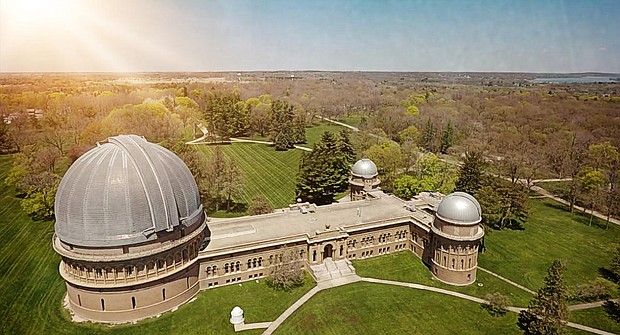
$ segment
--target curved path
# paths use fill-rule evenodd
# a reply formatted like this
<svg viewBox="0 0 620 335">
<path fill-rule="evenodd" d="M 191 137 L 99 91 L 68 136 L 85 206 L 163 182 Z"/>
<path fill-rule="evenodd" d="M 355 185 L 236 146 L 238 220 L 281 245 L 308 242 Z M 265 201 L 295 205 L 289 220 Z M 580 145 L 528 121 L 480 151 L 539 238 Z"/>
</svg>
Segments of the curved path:
<svg viewBox="0 0 620 335">
<path fill-rule="evenodd" d="M 286 310 L 274 321 L 270 323 L 260 323 L 268 328 L 261 334 L 266 335 L 270 335 L 291 315 L 313 296 L 317 293 L 323 290 L 360 281 L 372 283 L 398 286 L 434 292 L 447 295 L 481 304 L 488 303 L 486 300 L 465 294 L 444 289 L 419 284 L 395 281 L 364 277 L 360 277 L 356 275 L 349 276 L 320 282 Z M 613 335 L 615 334 L 598 329 L 571 322 L 567 322 L 567 326 L 600 335 Z M 599 307 L 603 302 L 589 303 L 591 304 L 574 305 L 571 310 L 575 310 Z M 520 307 L 508 306 L 506 310 L 517 313 L 526 309 Z M 260 324 L 248 324 L 247 327 L 254 327 L 250 329 L 265 328 L 258 326 Z M 512 283 L 523 289 L 527 289 L 515 283 Z"/>
</svg>

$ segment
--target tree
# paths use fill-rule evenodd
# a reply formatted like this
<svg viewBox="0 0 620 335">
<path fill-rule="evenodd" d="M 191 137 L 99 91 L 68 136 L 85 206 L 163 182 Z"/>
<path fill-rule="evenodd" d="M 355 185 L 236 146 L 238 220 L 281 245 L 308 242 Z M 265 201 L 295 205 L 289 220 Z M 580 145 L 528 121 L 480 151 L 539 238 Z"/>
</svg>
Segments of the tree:
<svg viewBox="0 0 620 335">
<path fill-rule="evenodd" d="M 488 176 L 483 179 L 482 187 L 473 194 L 481 204 L 482 210 L 483 224 L 489 228 L 502 229 L 508 227 L 518 229 L 527 218 L 529 212 L 528 195 L 523 186 L 518 183 L 514 183 L 498 178 Z"/>
<path fill-rule="evenodd" d="M 211 92 L 206 96 L 204 113 L 208 128 L 210 133 L 221 138 L 228 138 L 234 136 L 245 136 L 249 128 L 249 120 L 246 105 L 241 99 L 239 93 L 235 91 L 231 92 Z"/>
<path fill-rule="evenodd" d="M 615 247 L 614 251 L 613 251 L 610 263 L 610 269 L 615 278 L 614 278 L 617 283 L 620 283 L 620 244 L 617 244 Z"/>
<path fill-rule="evenodd" d="M 403 159 L 401 149 L 398 143 L 391 141 L 385 141 L 383 142 L 372 146 L 364 152 L 364 156 L 372 160 L 377 166 L 379 175 L 383 178 L 383 188 L 390 188 L 398 172 L 403 166 Z"/>
<path fill-rule="evenodd" d="M 505 315 L 508 311 L 506 307 L 510 305 L 510 299 L 506 296 L 498 292 L 494 292 L 496 293 L 486 295 L 484 299 L 488 302 L 482 305 L 488 311 L 491 316 L 501 316 Z"/>
<path fill-rule="evenodd" d="M 436 129 L 429 116 L 426 125 L 423 131 L 421 139 L 421 143 L 420 143 L 423 148 L 430 152 L 435 152 L 436 148 L 435 143 Z"/>
<path fill-rule="evenodd" d="M 583 167 L 580 171 L 575 178 L 579 186 L 580 194 L 589 200 L 591 213 L 589 223 L 591 227 L 593 217 L 594 207 L 599 195 L 600 190 L 605 182 L 603 174 L 601 170 L 589 167 Z"/>
<path fill-rule="evenodd" d="M 566 326 L 566 320 L 568 319 L 567 290 L 564 281 L 564 275 L 565 267 L 559 260 L 555 260 L 548 270 L 548 274 L 544 280 L 544 286 L 538 290 L 535 296 L 530 302 L 527 310 L 520 311 L 517 326 L 527 335 L 542 335 L 563 334 Z"/>
<path fill-rule="evenodd" d="M 336 194 L 347 189 L 348 185 L 349 170 L 353 155 L 349 152 L 350 146 L 347 139 L 343 134 L 336 135 L 327 131 L 322 134 L 320 141 L 315 144 L 312 152 L 305 152 L 302 154 L 296 188 L 296 194 L 298 198 L 318 204 L 327 204 L 332 203 Z"/>
<path fill-rule="evenodd" d="M 227 208 L 229 212 L 232 198 L 240 195 L 243 187 L 243 177 L 234 161 L 228 157 L 226 157 L 219 146 L 215 146 L 213 155 L 206 164 L 206 189 L 210 198 L 215 206 L 215 211 L 219 211 L 219 205 L 225 201 Z"/>
<path fill-rule="evenodd" d="M 455 143 L 455 139 L 454 128 L 452 125 L 451 121 L 449 120 L 444 128 L 442 132 L 440 144 L 440 151 L 442 154 L 446 154 L 448 149 Z"/>
<path fill-rule="evenodd" d="M 42 173 L 30 176 L 25 180 L 24 185 L 26 191 L 26 195 L 21 204 L 23 210 L 32 217 L 37 220 L 49 220 L 53 219 L 54 213 L 54 209 L 55 195 L 60 181 L 60 177 L 50 172 L 47 171 Z"/>
<path fill-rule="evenodd" d="M 272 213 L 274 209 L 273 206 L 267 199 L 264 195 L 260 194 L 253 197 L 248 210 L 251 215 L 256 215 Z"/>
<path fill-rule="evenodd" d="M 289 291 L 294 288 L 303 285 L 304 278 L 302 269 L 303 265 L 300 259 L 293 250 L 289 250 L 281 254 L 275 256 L 270 262 L 274 262 L 270 266 L 270 274 L 267 280 L 267 284 L 277 290 Z"/>
<path fill-rule="evenodd" d="M 271 103 L 270 124 L 270 138 L 275 144 L 276 150 L 287 150 L 293 147 L 295 143 L 294 128 L 294 106 L 283 100 L 276 100 Z"/>
<path fill-rule="evenodd" d="M 617 148 L 608 141 L 590 145 L 588 149 L 591 158 L 595 168 L 602 170 L 605 178 L 605 184 L 609 186 L 605 189 L 607 213 L 606 224 L 606 229 L 608 229 L 609 221 L 612 213 L 614 209 L 615 203 L 618 197 L 617 192 L 620 187 L 618 184 L 620 181 L 620 154 Z"/>
<path fill-rule="evenodd" d="M 471 194 L 476 194 L 478 190 L 482 187 L 483 175 L 487 165 L 481 152 L 477 151 L 468 151 L 466 153 L 464 162 L 459 171 L 459 178 L 455 185 L 455 191 L 465 192 Z"/>
<path fill-rule="evenodd" d="M 422 184 L 420 180 L 410 175 L 403 175 L 395 180 L 394 185 L 394 194 L 398 197 L 402 199 L 409 200 L 414 196 L 420 193 L 423 189 Z"/>
</svg>

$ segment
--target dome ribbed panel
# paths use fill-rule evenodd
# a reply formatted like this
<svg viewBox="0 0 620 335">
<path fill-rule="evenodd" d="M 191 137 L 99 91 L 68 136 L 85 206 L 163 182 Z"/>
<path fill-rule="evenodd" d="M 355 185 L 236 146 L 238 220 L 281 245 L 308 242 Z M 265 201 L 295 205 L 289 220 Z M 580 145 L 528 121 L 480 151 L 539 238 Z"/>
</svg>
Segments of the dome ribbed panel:
<svg viewBox="0 0 620 335">
<path fill-rule="evenodd" d="M 63 242 L 77 245 L 97 247 L 126 245 L 146 242 L 156 239 L 159 231 L 169 231 L 179 224 L 181 218 L 197 212 L 201 208 L 197 187 L 190 172 L 181 159 L 168 150 L 134 135 L 113 137 L 107 142 L 87 152 L 72 165 L 63 178 L 57 193 L 55 206 L 56 222 L 56 233 Z"/>
<path fill-rule="evenodd" d="M 193 213 L 200 205 L 200 196 L 192 175 L 188 171 L 183 161 L 171 152 L 161 147 L 159 154 L 165 157 L 165 161 L 170 162 L 165 167 L 167 173 L 171 178 L 174 195 L 177 200 L 177 205 L 180 217 L 186 217 Z"/>
</svg>

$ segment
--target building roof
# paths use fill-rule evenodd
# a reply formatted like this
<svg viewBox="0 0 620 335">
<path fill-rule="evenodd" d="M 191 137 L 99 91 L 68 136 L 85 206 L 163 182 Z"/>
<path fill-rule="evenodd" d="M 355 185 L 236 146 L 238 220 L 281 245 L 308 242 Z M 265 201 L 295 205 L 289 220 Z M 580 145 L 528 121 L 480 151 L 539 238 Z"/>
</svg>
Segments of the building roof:
<svg viewBox="0 0 620 335">
<path fill-rule="evenodd" d="M 394 196 L 388 195 L 377 191 L 377 197 L 372 199 L 347 202 L 321 206 L 310 205 L 310 209 L 305 212 L 294 207 L 282 209 L 270 214 L 229 219 L 216 219 L 209 223 L 210 241 L 204 252 L 212 254 L 226 253 L 233 249 L 237 251 L 255 248 L 255 244 L 286 243 L 290 240 L 304 240 L 317 237 L 322 233 L 329 232 L 338 233 L 369 229 L 375 225 L 379 225 L 409 221 L 414 221 L 429 229 L 434 217 L 432 210 L 438 203 L 438 199 L 427 198 L 406 202 Z"/>
<path fill-rule="evenodd" d="M 445 197 L 440 203 L 437 209 L 437 217 L 447 222 L 455 224 L 464 224 L 468 225 L 480 222 L 482 213 L 480 205 L 474 197 L 464 192 L 455 192 Z"/>
<path fill-rule="evenodd" d="M 352 166 L 351 171 L 353 175 L 365 178 L 372 178 L 378 175 L 376 164 L 372 160 L 365 158 L 359 160 Z"/>
<path fill-rule="evenodd" d="M 55 200 L 55 233 L 64 243 L 89 247 L 114 247 L 142 243 L 156 240 L 159 234 L 172 231 L 179 225 L 189 226 L 204 217 L 197 186 L 190 171 L 180 158 L 170 151 L 156 144 L 147 142 L 144 138 L 134 135 L 122 135 L 109 138 L 106 142 L 88 151 L 73 163 L 61 181 Z"/>
</svg>

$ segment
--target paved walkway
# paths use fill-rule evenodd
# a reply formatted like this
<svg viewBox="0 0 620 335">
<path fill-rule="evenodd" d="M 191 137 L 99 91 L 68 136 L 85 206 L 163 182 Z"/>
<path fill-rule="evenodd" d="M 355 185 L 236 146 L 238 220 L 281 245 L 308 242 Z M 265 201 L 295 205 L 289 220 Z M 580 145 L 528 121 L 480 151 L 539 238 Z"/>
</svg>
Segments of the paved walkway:
<svg viewBox="0 0 620 335">
<path fill-rule="evenodd" d="M 359 281 L 361 279 L 356 275 L 351 275 L 353 276 L 341 277 L 336 279 L 325 281 L 320 282 L 313 288 L 298 300 L 286 310 L 273 322 L 269 326 L 263 333 L 263 335 L 268 335 L 273 333 L 285 320 L 314 295 L 322 290 L 344 285 L 355 282 Z"/>
<path fill-rule="evenodd" d="M 548 198 L 552 199 L 565 205 L 569 206 L 570 204 L 569 202 L 552 194 L 540 186 L 535 185 L 531 187 L 531 191 L 532 190 Z M 593 211 L 593 215 L 598 218 L 603 220 L 607 220 L 607 216 L 597 211 Z M 609 222 L 620 226 L 620 220 L 616 219 L 617 218 L 610 217 Z M 574 205 L 574 209 L 576 209 L 586 213 L 586 209 L 580 206 Z"/>
<path fill-rule="evenodd" d="M 499 279 L 504 281 L 527 292 L 531 294 L 534 294 L 537 293 L 517 283 L 510 280 L 495 273 L 483 268 L 479 266 L 478 265 L 478 269 L 490 274 L 498 278 Z"/>
<path fill-rule="evenodd" d="M 412 283 L 387 280 L 363 277 L 352 275 L 331 280 L 321 281 L 312 289 L 299 299 L 278 317 L 274 322 L 270 323 L 250 324 L 245 326 L 255 325 L 255 328 L 246 328 L 237 330 L 237 326 L 234 327 L 236 331 L 248 329 L 268 328 L 263 333 L 263 335 L 270 335 L 291 315 L 312 297 L 317 293 L 323 290 L 360 281 L 372 283 L 398 286 L 428 291 L 448 295 L 481 304 L 489 302 L 487 300 L 465 294 L 435 287 Z M 571 322 L 567 322 L 567 326 L 600 335 L 613 335 L 613 334 L 602 330 Z M 602 305 L 603 301 L 597 302 L 570 306 L 568 310 L 578 310 L 598 307 Z M 506 279 L 487 270 L 482 270 L 493 275 L 529 292 L 534 292 L 528 289 Z M 516 313 L 526 309 L 520 307 L 508 306 L 507 310 Z"/>
<path fill-rule="evenodd" d="M 600 300 L 602 301 L 597 301 L 589 303 L 580 304 L 574 305 L 572 305 L 568 307 L 569 311 L 581 310 L 594 308 L 602 306 L 606 301 L 607 300 Z M 615 301 L 616 302 L 620 301 L 620 299 L 611 299 L 611 301 Z"/>
</svg>

